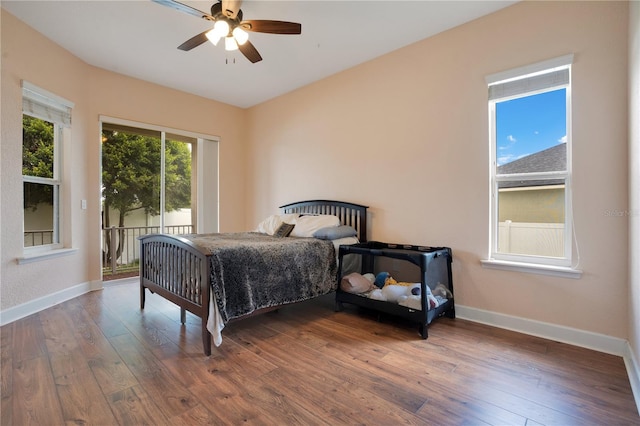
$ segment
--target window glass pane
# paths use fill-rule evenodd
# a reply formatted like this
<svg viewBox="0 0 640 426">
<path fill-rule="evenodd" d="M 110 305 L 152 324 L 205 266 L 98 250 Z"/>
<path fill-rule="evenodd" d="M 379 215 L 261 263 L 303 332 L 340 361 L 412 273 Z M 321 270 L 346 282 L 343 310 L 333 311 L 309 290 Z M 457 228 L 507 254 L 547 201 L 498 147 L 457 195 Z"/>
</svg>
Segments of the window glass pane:
<svg viewBox="0 0 640 426">
<path fill-rule="evenodd" d="M 567 172 L 566 88 L 536 94 L 496 103 L 496 176 L 515 174 L 523 175 L 550 172 Z M 497 181 L 497 253 L 564 258 L 566 237 L 565 194 L 566 175 L 562 174 L 552 178 L 537 176 L 533 179 Z"/>
<path fill-rule="evenodd" d="M 53 207 L 57 205 L 57 185 L 24 182 L 24 246 L 27 247 L 58 243 L 55 231 L 58 227 L 56 222 L 57 218 Z"/>
<path fill-rule="evenodd" d="M 125 217 L 127 226 L 147 226 L 147 215 L 156 216 L 160 213 L 160 153 L 161 141 L 159 132 L 148 132 L 144 134 L 120 130 L 107 130 L 103 129 L 102 142 L 102 192 L 104 207 L 103 219 L 105 227 L 116 226 L 125 226 Z"/>
<path fill-rule="evenodd" d="M 496 103 L 496 162 L 498 174 L 523 173 L 566 170 L 566 88 Z"/>
<path fill-rule="evenodd" d="M 102 176 L 103 228 L 114 228 L 104 232 L 103 247 L 103 263 L 105 267 L 126 272 L 136 271 L 138 267 L 138 236 L 150 233 L 156 233 L 160 231 L 158 219 L 160 212 L 161 135 L 158 131 L 103 124 L 102 141 Z"/>
<path fill-rule="evenodd" d="M 166 133 L 165 144 L 165 222 L 165 232 L 175 234 L 188 233 L 193 231 L 192 225 L 194 221 L 191 200 L 196 197 L 193 193 L 192 182 L 192 150 L 195 146 L 196 140 Z"/>
<path fill-rule="evenodd" d="M 22 174 L 25 176 L 31 176 L 49 178 L 54 178 L 54 125 L 53 123 L 26 115 L 23 115 L 23 159 Z"/>
<path fill-rule="evenodd" d="M 564 179 L 559 184 L 557 180 L 549 180 L 545 184 L 533 185 L 529 182 L 501 182 L 498 192 L 498 253 L 556 257 L 564 257 L 565 227 L 565 190 Z"/>
</svg>

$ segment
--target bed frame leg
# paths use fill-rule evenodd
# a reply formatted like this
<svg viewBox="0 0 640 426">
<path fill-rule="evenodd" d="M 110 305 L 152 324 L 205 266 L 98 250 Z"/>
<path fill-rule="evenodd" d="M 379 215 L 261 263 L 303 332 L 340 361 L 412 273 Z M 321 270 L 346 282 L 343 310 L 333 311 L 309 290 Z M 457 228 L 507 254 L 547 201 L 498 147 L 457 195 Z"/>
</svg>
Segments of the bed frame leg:
<svg viewBox="0 0 640 426">
<path fill-rule="evenodd" d="M 419 327 L 419 331 L 423 339 L 427 339 L 428 337 L 428 325 L 426 324 L 421 324 Z"/>
<path fill-rule="evenodd" d="M 203 320 L 202 330 L 202 334 L 204 353 L 207 357 L 211 355 L 211 335 L 207 329 L 206 326 L 206 320 Z"/>
<path fill-rule="evenodd" d="M 140 285 L 140 306 L 141 310 L 143 310 L 145 306 L 145 287 L 142 285 Z"/>
<path fill-rule="evenodd" d="M 183 326 L 186 322 L 186 312 L 185 308 L 181 308 L 180 311 L 180 316 L 181 324 L 183 324 Z"/>
</svg>

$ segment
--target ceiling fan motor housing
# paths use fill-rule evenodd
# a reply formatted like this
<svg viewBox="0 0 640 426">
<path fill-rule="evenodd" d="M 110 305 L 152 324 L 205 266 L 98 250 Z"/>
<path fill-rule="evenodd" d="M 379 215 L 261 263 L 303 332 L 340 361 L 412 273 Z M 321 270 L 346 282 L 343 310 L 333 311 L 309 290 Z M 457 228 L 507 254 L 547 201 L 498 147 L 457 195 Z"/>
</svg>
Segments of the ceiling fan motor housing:
<svg viewBox="0 0 640 426">
<path fill-rule="evenodd" d="M 239 26 L 242 20 L 243 14 L 242 10 L 238 10 L 238 12 L 235 18 L 230 18 L 232 11 L 227 11 L 227 13 L 223 13 L 222 8 L 222 2 L 218 2 L 213 4 L 211 8 L 211 14 L 214 19 L 214 22 L 221 20 L 226 21 L 229 26 L 229 32 L 228 36 L 232 36 L 232 32 L 235 27 Z"/>
</svg>

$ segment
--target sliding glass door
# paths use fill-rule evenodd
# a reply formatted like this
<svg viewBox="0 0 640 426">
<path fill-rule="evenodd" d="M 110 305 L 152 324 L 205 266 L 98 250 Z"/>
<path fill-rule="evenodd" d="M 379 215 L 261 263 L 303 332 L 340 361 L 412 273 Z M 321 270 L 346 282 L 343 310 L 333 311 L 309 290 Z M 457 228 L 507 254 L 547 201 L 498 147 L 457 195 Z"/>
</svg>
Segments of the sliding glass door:
<svg viewBox="0 0 640 426">
<path fill-rule="evenodd" d="M 103 275 L 135 274 L 138 269 L 138 237 L 150 233 L 161 233 L 180 234 L 198 232 L 198 180 L 204 186 L 204 181 L 198 178 L 198 152 L 203 150 L 203 144 L 215 141 L 173 131 L 140 127 L 102 121 L 102 171 Z M 217 142 L 214 161 L 216 173 L 214 186 L 217 198 Z"/>
</svg>

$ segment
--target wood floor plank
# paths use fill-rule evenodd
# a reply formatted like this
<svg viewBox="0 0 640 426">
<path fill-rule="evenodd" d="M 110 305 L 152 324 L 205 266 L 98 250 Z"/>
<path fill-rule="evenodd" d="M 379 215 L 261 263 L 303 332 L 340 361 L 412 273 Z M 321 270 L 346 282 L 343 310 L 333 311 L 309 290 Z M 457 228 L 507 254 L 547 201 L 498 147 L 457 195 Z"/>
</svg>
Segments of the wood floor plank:
<svg viewBox="0 0 640 426">
<path fill-rule="evenodd" d="M 110 311 L 105 305 L 102 300 L 102 296 L 105 294 L 104 290 L 99 290 L 79 296 L 79 299 L 83 308 L 88 314 L 104 335 L 107 338 L 129 333 L 129 331 L 119 318 Z"/>
<path fill-rule="evenodd" d="M 127 315 L 123 320 L 129 331 L 153 353 L 156 358 L 163 359 L 173 357 L 183 352 L 179 345 L 173 342 L 167 335 L 166 330 L 170 325 L 162 322 L 164 316 L 150 308 L 137 315 Z M 199 350 L 202 351 L 202 346 L 199 346 Z M 195 349 L 192 346 L 191 350 Z"/>
<path fill-rule="evenodd" d="M 352 409 L 347 401 L 342 401 L 336 395 L 336 391 L 344 382 L 347 378 L 333 374 L 327 374 L 319 368 L 317 360 L 310 362 L 306 356 L 298 357 L 299 353 L 289 353 L 287 345 L 283 345 L 281 341 L 272 342 L 255 335 L 257 333 L 248 333 L 247 335 L 234 337 L 241 340 L 253 350 L 280 366 L 279 368 L 260 378 L 264 388 L 284 397 L 296 398 L 299 404 L 306 410 L 313 413 L 318 417 L 324 417 L 333 415 L 339 412 L 346 416 Z"/>
<path fill-rule="evenodd" d="M 46 356 L 46 346 L 39 315 L 35 314 L 19 320 L 14 324 L 13 343 L 13 362 L 15 363 L 39 357 Z"/>
<path fill-rule="evenodd" d="M 579 380 L 579 376 L 568 377 L 562 380 L 557 376 L 552 376 L 564 384 L 557 386 L 554 390 L 551 386 L 541 392 L 541 378 L 545 375 L 540 368 L 530 370 L 534 373 L 530 375 L 511 363 L 503 361 L 499 363 L 490 360 L 484 364 L 473 361 L 461 361 L 453 375 L 459 377 L 461 381 L 478 383 L 513 394 L 531 401 L 542 406 L 574 416 L 580 419 L 585 411 L 589 412 L 588 416 L 602 422 L 611 421 L 611 415 L 607 413 L 612 406 L 599 415 L 598 400 L 594 398 L 594 393 L 586 386 L 581 386 L 581 390 L 588 390 L 589 394 L 578 395 L 577 391 L 571 391 L 572 383 Z M 456 358 L 463 360 L 464 356 L 457 353 Z M 531 365 L 536 364 L 531 359 L 527 363 Z M 581 367 L 571 367 L 574 372 Z M 562 398 L 557 397 L 562 394 Z"/>
<path fill-rule="evenodd" d="M 148 350 L 140 345 L 134 337 L 130 335 L 114 336 L 111 341 L 119 355 L 149 396 L 159 408 L 166 418 L 170 418 L 178 416 L 192 408 L 197 404 L 191 393 L 169 371 L 160 361 L 156 360 Z"/>
<path fill-rule="evenodd" d="M 80 369 L 71 373 L 62 375 L 55 378 L 56 393 L 58 394 L 64 419 L 66 424 L 100 424 L 107 425 L 116 424 L 116 420 L 105 397 L 100 387 L 90 369 Z"/>
<path fill-rule="evenodd" d="M 104 394 L 107 395 L 120 390 L 124 390 L 136 385 L 137 381 L 126 365 L 118 355 L 115 350 L 89 315 L 81 305 L 69 305 L 66 310 L 61 316 L 67 317 L 67 326 L 72 330 L 78 350 L 73 353 L 80 353 L 96 378 Z"/>
<path fill-rule="evenodd" d="M 215 374 L 215 386 L 197 385 L 190 389 L 203 406 L 208 407 L 220 420 L 220 424 L 227 424 L 231 425 L 244 424 L 261 424 L 262 413 L 260 409 L 253 405 L 251 400 L 247 398 L 245 392 L 238 392 L 238 385 L 226 375 L 220 371 Z"/>
<path fill-rule="evenodd" d="M 58 306 L 40 313 L 40 317 L 50 362 L 54 377 L 74 374 L 76 372 L 89 368 L 86 355 L 82 352 L 75 335 L 73 328 L 73 323 L 69 316 L 67 311 L 62 307 Z"/>
<path fill-rule="evenodd" d="M 13 337 L 14 323 L 3 326 L 0 329 L 0 415 L 0 424 L 5 425 L 13 424 L 12 413 L 13 379 Z"/>
<path fill-rule="evenodd" d="M 146 425 L 153 426 L 167 425 L 172 424 L 166 417 L 162 415 L 159 409 L 148 396 L 142 387 L 137 385 L 126 389 L 117 391 L 107 396 L 108 400 L 117 422 L 120 425 Z"/>
<path fill-rule="evenodd" d="M 196 406 L 173 418 L 169 419 L 170 423 L 174 425 L 220 425 L 224 424 L 222 419 L 215 415 L 215 413 L 205 407 L 201 404 L 197 404 Z"/>
<path fill-rule="evenodd" d="M 292 398 L 283 389 L 289 388 L 288 384 L 282 385 L 275 380 L 275 376 L 271 374 L 262 376 L 254 382 L 246 382 L 244 376 L 234 371 L 230 373 L 230 379 L 243 388 L 245 397 L 249 401 L 252 406 L 257 408 L 262 413 L 260 421 L 266 424 L 311 425 L 326 425 L 327 423 L 323 416 L 318 414 L 317 405 L 314 400 L 309 403 L 303 403 L 297 394 Z"/>
<path fill-rule="evenodd" d="M 457 424 L 465 424 L 512 425 L 528 425 L 528 418 L 508 410 L 500 406 L 471 396 L 465 392 L 464 388 L 453 388 L 442 384 L 437 380 L 433 380 L 426 384 L 431 391 L 429 399 L 417 413 L 425 422 L 446 423 L 455 418 Z"/>
<path fill-rule="evenodd" d="M 49 366 L 49 360 L 45 355 L 35 358 L 29 358 L 14 362 L 13 377 L 12 418 L 14 425 L 30 425 L 63 424 L 63 417 L 51 370 Z"/>
<path fill-rule="evenodd" d="M 638 413 L 622 358 L 460 319 L 439 318 L 429 328 L 429 339 L 421 339 L 415 323 L 347 305 L 342 312 L 334 312 L 333 294 L 282 308 L 273 312 L 226 324 L 221 347 L 213 347 L 211 356 L 202 355 L 201 319 L 189 313 L 181 325 L 179 308 L 156 295 L 147 294 L 146 308 L 140 311 L 138 280 L 107 285 L 102 291 L 91 292 L 0 328 L 2 410 L 0 424 L 7 424 L 203 425 L 207 424 L 304 425 L 404 424 L 411 425 L 640 425 Z"/>
<path fill-rule="evenodd" d="M 316 379 L 322 383 L 326 392 L 330 392 L 339 387 L 345 382 L 351 382 L 370 389 L 375 393 L 383 395 L 397 405 L 411 412 L 415 412 L 425 401 L 424 389 L 409 384 L 405 377 L 397 377 L 390 371 L 382 371 L 365 362 L 358 364 L 355 368 L 351 368 L 354 360 L 341 352 L 327 358 L 320 357 L 315 349 L 300 346 L 297 351 L 293 352 L 286 350 L 294 344 L 295 340 L 288 335 L 277 335 L 268 340 L 253 332 L 248 332 L 242 336 L 243 341 L 258 348 L 260 354 L 269 358 L 273 357 L 285 362 L 288 368 L 305 371 L 306 380 Z M 330 351 L 330 344 L 324 349 Z M 310 370 L 309 366 L 314 366 Z"/>
</svg>

